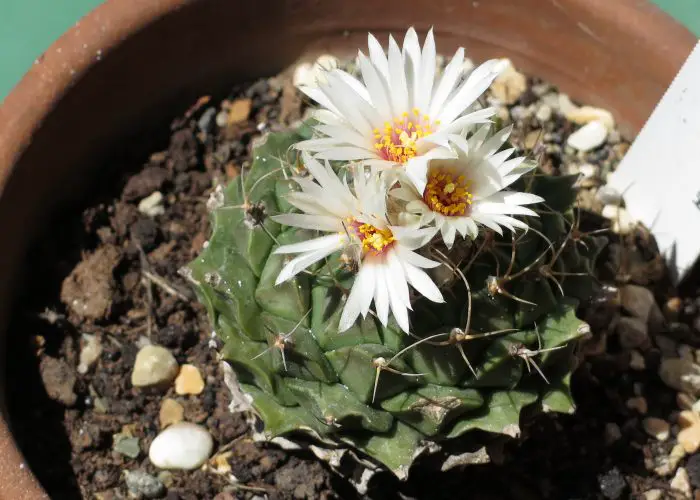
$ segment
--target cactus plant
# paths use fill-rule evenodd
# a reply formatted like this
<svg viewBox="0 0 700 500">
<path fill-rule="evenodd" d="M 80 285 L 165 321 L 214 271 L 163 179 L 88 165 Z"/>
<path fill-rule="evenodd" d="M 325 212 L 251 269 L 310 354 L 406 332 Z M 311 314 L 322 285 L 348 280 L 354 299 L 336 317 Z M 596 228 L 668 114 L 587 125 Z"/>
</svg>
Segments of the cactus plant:
<svg viewBox="0 0 700 500">
<path fill-rule="evenodd" d="M 312 128 L 307 123 L 293 130 L 268 134 L 253 152 L 253 163 L 245 173 L 214 193 L 210 204 L 212 235 L 201 255 L 188 265 L 188 274 L 223 343 L 222 357 L 235 369 L 243 390 L 248 393 L 268 437 L 304 433 L 327 443 L 354 447 L 402 477 L 424 444 L 454 439 L 474 429 L 517 436 L 522 408 L 533 405 L 546 411 L 573 412 L 574 404 L 569 389 L 576 339 L 586 334 L 587 325 L 576 317 L 577 304 L 591 296 L 596 284 L 592 277 L 594 261 L 605 238 L 583 234 L 578 230 L 573 176 L 547 176 L 536 169 L 522 176 L 513 187 L 543 197 L 533 215 L 523 217 L 530 230 L 500 235 L 492 229 L 482 231 L 474 240 L 462 239 L 450 248 L 439 242 L 434 245 L 444 264 L 430 273 L 446 300 L 438 304 L 421 297 L 412 297 L 411 332 L 402 332 L 393 317 L 385 326 L 371 313 L 340 334 L 338 327 L 343 305 L 355 275 L 353 264 L 335 253 L 284 283 L 274 283 L 288 258 L 273 251 L 280 246 L 310 239 L 313 231 L 281 225 L 270 216 L 297 211 L 287 196 L 297 188 L 291 175 L 304 169 L 294 145 L 312 136 Z"/>
</svg>

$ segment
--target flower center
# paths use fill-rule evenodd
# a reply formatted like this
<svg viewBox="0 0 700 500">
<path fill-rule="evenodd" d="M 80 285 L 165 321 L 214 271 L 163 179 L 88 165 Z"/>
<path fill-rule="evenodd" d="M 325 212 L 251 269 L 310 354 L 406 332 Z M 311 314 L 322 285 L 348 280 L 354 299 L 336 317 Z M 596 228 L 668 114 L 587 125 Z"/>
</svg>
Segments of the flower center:
<svg viewBox="0 0 700 500">
<path fill-rule="evenodd" d="M 375 148 L 383 159 L 402 164 L 417 155 L 416 143 L 420 138 L 434 133 L 433 126 L 437 127 L 441 123 L 437 120 L 431 123 L 429 116 L 421 114 L 419 108 L 414 108 L 411 113 L 404 112 L 401 117 L 395 118 L 393 122 L 385 122 L 383 130 L 374 129 Z"/>
<path fill-rule="evenodd" d="M 463 175 L 457 175 L 452 168 L 434 168 L 429 171 L 427 184 L 423 195 L 423 199 L 430 209 L 447 216 L 463 216 L 468 215 L 471 210 L 472 198 L 472 194 L 468 191 L 471 184 Z"/>
<path fill-rule="evenodd" d="M 351 218 L 348 221 L 349 232 L 355 235 L 361 242 L 363 254 L 370 253 L 374 255 L 378 255 L 389 249 L 395 241 L 395 237 L 389 228 L 381 229 L 369 224 L 358 221 Z"/>
</svg>

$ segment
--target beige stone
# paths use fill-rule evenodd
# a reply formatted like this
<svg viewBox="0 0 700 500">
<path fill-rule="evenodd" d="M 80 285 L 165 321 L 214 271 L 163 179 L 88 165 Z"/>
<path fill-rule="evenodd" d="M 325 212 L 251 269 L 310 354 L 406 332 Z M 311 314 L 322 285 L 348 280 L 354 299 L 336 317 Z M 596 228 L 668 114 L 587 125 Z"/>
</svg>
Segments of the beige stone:
<svg viewBox="0 0 700 500">
<path fill-rule="evenodd" d="M 169 385 L 177 375 L 178 371 L 178 364 L 171 352 L 167 349 L 161 346 L 151 345 L 146 345 L 140 349 L 136 357 L 131 377 L 131 382 L 134 387 L 163 387 Z"/>
<path fill-rule="evenodd" d="M 654 437 L 660 441 L 664 441 L 668 439 L 670 435 L 670 424 L 666 421 L 662 419 L 653 417 L 648 417 L 643 420 L 643 426 L 645 430 L 649 435 Z"/>
<path fill-rule="evenodd" d="M 201 393 L 205 387 L 205 383 L 197 367 L 189 364 L 181 365 L 180 371 L 175 381 L 175 390 L 178 395 L 197 395 Z"/>
<path fill-rule="evenodd" d="M 615 128 L 615 121 L 613 115 L 609 111 L 599 108 L 588 106 L 581 106 L 583 107 L 568 110 L 566 114 L 567 119 L 579 125 L 583 125 L 593 121 L 601 121 L 610 132 Z"/>
<path fill-rule="evenodd" d="M 679 414 L 678 423 L 682 429 L 678 434 L 677 439 L 687 453 L 691 454 L 696 452 L 700 447 L 700 416 L 693 411 L 685 410 Z"/>
<path fill-rule="evenodd" d="M 673 479 L 671 480 L 670 485 L 672 489 L 679 491 L 684 494 L 687 498 L 691 498 L 692 490 L 688 473 L 686 469 L 681 466 L 677 471 Z"/>
<path fill-rule="evenodd" d="M 505 60 L 506 65 L 504 70 L 500 74 L 494 81 L 491 87 L 492 95 L 501 102 L 508 105 L 513 104 L 517 101 L 527 89 L 527 81 L 526 77 L 515 69 L 509 60 Z"/>
<path fill-rule="evenodd" d="M 648 406 L 647 402 L 645 398 L 641 396 L 637 397 L 634 397 L 627 400 L 626 405 L 627 407 L 636 411 L 641 414 L 646 414 L 648 410 Z"/>
<path fill-rule="evenodd" d="M 184 416 L 184 409 L 182 405 L 175 400 L 170 398 L 167 398 L 162 401 L 159 416 L 161 430 L 171 424 L 177 423 L 182 421 Z"/>
</svg>

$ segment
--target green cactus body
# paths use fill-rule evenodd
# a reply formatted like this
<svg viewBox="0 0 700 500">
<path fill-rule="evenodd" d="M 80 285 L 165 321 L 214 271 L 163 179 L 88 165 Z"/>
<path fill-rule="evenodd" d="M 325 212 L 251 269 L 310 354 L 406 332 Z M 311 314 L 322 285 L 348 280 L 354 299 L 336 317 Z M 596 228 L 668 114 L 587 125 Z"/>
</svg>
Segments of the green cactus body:
<svg viewBox="0 0 700 500">
<path fill-rule="evenodd" d="M 573 412 L 574 406 L 569 389 L 575 343 L 588 329 L 574 314 L 579 303 L 594 292 L 593 263 L 605 240 L 599 237 L 584 237 L 575 232 L 573 177 L 548 177 L 536 171 L 521 178 L 515 188 L 542 196 L 547 201 L 536 209 L 541 217 L 526 217 L 530 232 L 517 234 L 514 254 L 511 236 L 486 232 L 473 242 L 462 241 L 447 255 L 465 274 L 471 290 L 470 331 L 464 332 L 470 297 L 462 280 L 443 266 L 442 275 L 434 277 L 447 301 L 443 305 L 416 298 L 411 315 L 412 335 L 407 335 L 390 322 L 385 328 L 371 314 L 341 334 L 337 330 L 340 313 L 353 276 L 337 254 L 280 286 L 273 284 L 286 256 L 271 254 L 276 245 L 302 241 L 312 236 L 310 231 L 282 227 L 267 216 L 293 210 L 284 197 L 294 186 L 288 175 L 297 162 L 291 146 L 310 135 L 310 128 L 304 126 L 294 131 L 270 134 L 254 151 L 250 171 L 229 184 L 211 215 L 213 233 L 204 251 L 188 266 L 200 301 L 207 307 L 213 326 L 225 343 L 222 355 L 233 367 L 244 390 L 252 396 L 254 409 L 263 422 L 266 437 L 304 431 L 326 442 L 357 448 L 402 477 L 424 444 L 456 438 L 474 429 L 516 436 L 522 408 L 533 404 L 546 411 Z"/>
</svg>

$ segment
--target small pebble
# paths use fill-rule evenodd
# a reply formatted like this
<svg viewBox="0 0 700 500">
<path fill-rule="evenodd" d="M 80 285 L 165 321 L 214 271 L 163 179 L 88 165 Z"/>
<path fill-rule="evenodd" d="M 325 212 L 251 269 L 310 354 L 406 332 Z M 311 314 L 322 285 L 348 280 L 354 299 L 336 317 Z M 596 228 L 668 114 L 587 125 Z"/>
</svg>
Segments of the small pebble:
<svg viewBox="0 0 700 500">
<path fill-rule="evenodd" d="M 630 368 L 635 369 L 633 370 L 641 371 L 645 370 L 646 366 L 645 360 L 639 351 L 633 349 L 630 353 L 630 359 L 629 364 Z"/>
<path fill-rule="evenodd" d="M 177 469 L 190 470 L 198 468 L 209 458 L 213 448 L 213 441 L 211 436 L 205 428 L 195 424 L 184 422 L 171 425 L 161 432 L 153 441 L 149 450 L 149 460 L 157 467 L 163 469 Z"/>
<path fill-rule="evenodd" d="M 565 116 L 570 113 L 577 109 L 577 106 L 573 103 L 568 95 L 563 93 L 561 93 L 556 96 L 557 104 L 557 108 L 561 114 Z"/>
<path fill-rule="evenodd" d="M 96 335 L 84 334 L 82 336 L 84 343 L 81 349 L 79 359 L 79 363 L 77 370 L 80 374 L 84 374 L 88 372 L 89 369 L 99 358 L 102 352 L 102 347 L 99 339 Z"/>
<path fill-rule="evenodd" d="M 577 108 L 566 113 L 566 119 L 580 125 L 584 125 L 593 121 L 599 121 L 606 127 L 608 131 L 612 131 L 615 127 L 615 121 L 612 114 L 606 110 L 589 106 L 582 106 L 584 107 Z"/>
<path fill-rule="evenodd" d="M 179 369 L 177 362 L 171 352 L 164 347 L 153 345 L 146 345 L 139 350 L 136 357 L 131 377 L 131 382 L 134 387 L 163 387 L 167 386 L 174 380 L 178 373 Z"/>
<path fill-rule="evenodd" d="M 174 399 L 167 398 L 162 401 L 159 413 L 159 419 L 161 430 L 170 425 L 181 422 L 184 417 L 184 409 L 182 405 Z"/>
<path fill-rule="evenodd" d="M 219 128 L 223 128 L 227 126 L 228 120 L 228 112 L 225 110 L 221 110 L 216 116 L 216 123 Z"/>
<path fill-rule="evenodd" d="M 227 125 L 234 125 L 248 120 L 252 107 L 252 100 L 248 98 L 241 99 L 238 99 L 232 102 L 228 110 L 228 118 Z"/>
<path fill-rule="evenodd" d="M 697 452 L 700 447 L 700 416 L 693 411 L 685 410 L 679 413 L 678 422 L 681 429 L 677 436 L 678 443 L 682 445 L 685 452 L 689 454 Z"/>
<path fill-rule="evenodd" d="M 639 397 L 634 397 L 627 400 L 626 405 L 629 408 L 636 411 L 641 414 L 646 414 L 648 410 L 647 400 L 642 396 L 637 396 Z"/>
<path fill-rule="evenodd" d="M 159 191 L 154 191 L 154 192 L 139 202 L 138 207 L 139 212 L 150 217 L 156 217 L 165 213 L 165 209 L 163 203 L 164 198 L 162 193 Z"/>
<path fill-rule="evenodd" d="M 626 350 L 629 350 L 644 347 L 648 344 L 649 340 L 648 328 L 646 322 L 637 318 L 629 317 L 621 317 L 616 327 L 616 331 L 618 335 L 621 347 Z"/>
<path fill-rule="evenodd" d="M 677 348 L 676 350 L 677 343 L 671 338 L 667 336 L 663 335 L 656 335 L 654 338 L 655 343 L 665 358 L 675 358 L 677 353 Z"/>
<path fill-rule="evenodd" d="M 676 443 L 667 456 L 662 456 L 660 465 L 653 470 L 658 476 L 668 476 L 674 473 L 680 462 L 687 455 L 682 445 Z"/>
<path fill-rule="evenodd" d="M 138 437 L 126 436 L 122 434 L 116 434 L 113 439 L 113 450 L 121 454 L 134 459 L 138 457 L 141 452 Z"/>
<path fill-rule="evenodd" d="M 671 480 L 670 485 L 672 489 L 679 491 L 687 497 L 690 498 L 692 493 L 692 489 L 689 478 L 688 473 L 685 468 L 679 467 L 673 479 Z"/>
<path fill-rule="evenodd" d="M 659 489 L 652 489 L 645 492 L 644 492 L 643 496 L 643 500 L 661 500 L 663 495 L 663 491 Z"/>
<path fill-rule="evenodd" d="M 493 82 L 491 88 L 491 94 L 503 104 L 511 105 L 518 101 L 522 95 L 527 89 L 527 80 L 525 76 L 514 68 L 510 60 L 504 58 L 504 69 Z"/>
<path fill-rule="evenodd" d="M 688 474 L 691 484 L 696 488 L 700 488 L 700 454 L 693 454 L 687 461 L 685 465 L 686 470 Z"/>
<path fill-rule="evenodd" d="M 130 494 L 137 498 L 153 499 L 162 497 L 165 492 L 165 487 L 160 480 L 144 472 L 136 470 L 138 471 L 127 471 L 125 481 Z"/>
<path fill-rule="evenodd" d="M 663 358 L 659 368 L 659 375 L 664 383 L 668 386 L 678 391 L 684 392 L 696 396 L 700 394 L 700 367 L 691 361 L 683 358 Z"/>
<path fill-rule="evenodd" d="M 622 497 L 627 487 L 627 483 L 617 467 L 614 467 L 605 473 L 598 476 L 598 480 L 601 492 L 606 499 L 615 500 Z"/>
<path fill-rule="evenodd" d="M 175 390 L 178 395 L 198 395 L 203 391 L 205 384 L 197 367 L 189 364 L 181 365 L 180 371 L 175 381 Z"/>
<path fill-rule="evenodd" d="M 642 423 L 645 430 L 649 435 L 655 438 L 660 441 L 664 441 L 668 439 L 670 435 L 670 424 L 666 421 L 662 419 L 653 417 L 649 417 L 644 419 Z"/>
<path fill-rule="evenodd" d="M 567 145 L 581 152 L 586 152 L 594 149 L 605 143 L 608 131 L 605 125 L 599 121 L 593 121 L 588 123 L 570 135 L 567 140 Z"/>
<path fill-rule="evenodd" d="M 551 119 L 553 112 L 552 107 L 546 104 L 541 104 L 537 110 L 535 115 L 538 120 L 542 123 L 547 122 Z"/>
<path fill-rule="evenodd" d="M 684 393 L 680 392 L 676 394 L 676 401 L 679 408 L 683 410 L 695 410 L 694 405 L 698 402 L 694 398 Z"/>
<path fill-rule="evenodd" d="M 603 185 L 598 189 L 596 193 L 596 197 L 599 201 L 605 205 L 619 205 L 622 200 L 622 196 L 620 192 L 616 189 L 608 185 Z"/>
<path fill-rule="evenodd" d="M 605 442 L 609 445 L 619 440 L 622 436 L 620 428 L 617 424 L 612 422 L 608 422 L 605 426 Z"/>
</svg>

